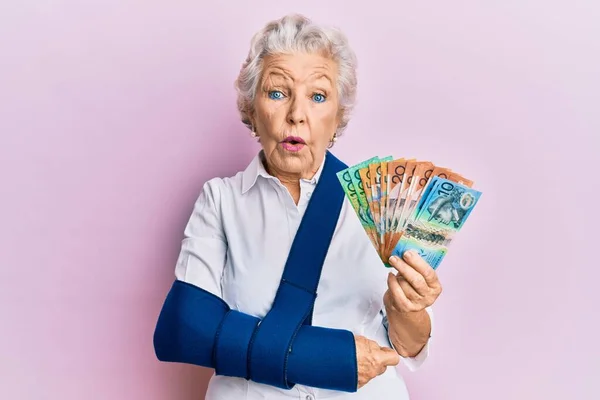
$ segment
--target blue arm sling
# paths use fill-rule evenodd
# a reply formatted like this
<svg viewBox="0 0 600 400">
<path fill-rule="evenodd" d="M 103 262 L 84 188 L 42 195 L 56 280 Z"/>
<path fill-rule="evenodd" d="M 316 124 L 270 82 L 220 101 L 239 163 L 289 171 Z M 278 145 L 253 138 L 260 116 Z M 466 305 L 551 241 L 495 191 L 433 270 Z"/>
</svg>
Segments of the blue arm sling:
<svg viewBox="0 0 600 400">
<path fill-rule="evenodd" d="M 262 320 L 250 315 L 233 310 L 220 298 L 196 286 L 180 281 L 174 282 L 160 313 L 154 335 L 154 346 L 157 357 L 162 361 L 181 362 L 215 368 L 216 374 L 239 377 L 287 389 L 297 384 L 348 392 L 357 391 L 357 368 L 354 336 L 351 331 L 312 326 L 312 313 L 322 268 L 344 199 L 344 193 L 335 173 L 348 167 L 328 151 L 322 173 L 293 242 L 272 307 Z"/>
</svg>

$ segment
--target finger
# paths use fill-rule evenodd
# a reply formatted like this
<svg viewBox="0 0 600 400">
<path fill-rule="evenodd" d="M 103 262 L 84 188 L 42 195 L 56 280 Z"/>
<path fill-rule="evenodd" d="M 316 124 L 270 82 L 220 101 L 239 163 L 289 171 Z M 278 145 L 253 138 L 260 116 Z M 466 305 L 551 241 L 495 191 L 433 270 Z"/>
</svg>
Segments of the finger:
<svg viewBox="0 0 600 400">
<path fill-rule="evenodd" d="M 382 355 L 383 353 L 382 363 L 387 366 L 394 366 L 398 364 L 399 364 L 400 360 L 399 354 L 394 350 L 388 347 L 381 347 Z"/>
<path fill-rule="evenodd" d="M 388 285 L 394 306 L 398 309 L 404 311 L 412 311 L 416 310 L 416 305 L 411 302 L 407 297 L 394 274 L 390 272 L 388 276 Z"/>
<path fill-rule="evenodd" d="M 406 297 L 412 304 L 410 310 L 414 311 L 418 310 L 423 307 L 423 301 L 425 297 L 417 292 L 408 281 L 401 276 L 396 276 L 396 280 L 400 286 L 401 289 Z"/>
<path fill-rule="evenodd" d="M 403 258 L 406 262 L 408 264 L 420 274 L 422 275 L 428 286 L 433 287 L 438 283 L 438 279 L 437 274 L 431 265 L 424 260 L 421 256 L 414 251 L 407 251 L 403 253 Z"/>
<path fill-rule="evenodd" d="M 422 295 L 424 295 L 429 291 L 429 287 L 423 276 L 416 270 L 410 265 L 406 262 L 398 257 L 392 256 L 390 259 L 390 263 L 398 272 L 401 276 L 407 280 L 416 291 Z"/>
<path fill-rule="evenodd" d="M 399 283 L 399 284 L 406 296 L 411 302 L 416 303 L 420 302 L 423 297 L 423 296 L 416 292 L 412 285 L 402 277 L 401 276 L 397 276 L 396 278 Z"/>
</svg>

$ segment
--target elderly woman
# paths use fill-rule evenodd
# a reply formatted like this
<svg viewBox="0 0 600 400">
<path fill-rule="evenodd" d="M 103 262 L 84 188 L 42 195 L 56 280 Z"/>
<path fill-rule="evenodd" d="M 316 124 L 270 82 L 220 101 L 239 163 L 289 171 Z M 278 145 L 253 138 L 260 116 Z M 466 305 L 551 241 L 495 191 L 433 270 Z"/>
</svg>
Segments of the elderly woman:
<svg viewBox="0 0 600 400">
<path fill-rule="evenodd" d="M 337 30 L 320 26 L 301 16 L 291 15 L 268 24 L 254 36 L 249 53 L 237 80 L 238 105 L 243 121 L 263 147 L 246 169 L 231 177 L 212 179 L 205 183 L 187 225 L 175 269 L 175 280 L 163 306 L 153 338 L 158 360 L 199 365 L 216 369 L 207 390 L 207 399 L 313 399 L 334 397 L 341 399 L 409 399 L 401 373 L 401 364 L 414 371 L 427 357 L 431 330 L 430 307 L 442 291 L 435 271 L 416 254 L 406 253 L 390 260 L 393 269 L 385 268 L 341 189 L 335 173 L 347 167 L 328 150 L 347 126 L 356 94 L 356 61 L 344 35 Z"/>
</svg>

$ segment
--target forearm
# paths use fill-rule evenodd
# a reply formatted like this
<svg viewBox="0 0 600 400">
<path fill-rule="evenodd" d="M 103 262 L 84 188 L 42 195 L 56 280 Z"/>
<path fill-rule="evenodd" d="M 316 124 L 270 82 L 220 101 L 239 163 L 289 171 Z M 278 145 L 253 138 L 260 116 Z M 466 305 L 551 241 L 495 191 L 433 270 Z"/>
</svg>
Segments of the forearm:
<svg viewBox="0 0 600 400">
<path fill-rule="evenodd" d="M 232 311 L 222 299 L 190 284 L 176 281 L 167 297 L 160 314 L 154 336 L 154 344 L 157 357 L 162 361 L 187 363 L 216 369 L 217 374 L 252 379 L 247 368 L 251 336 L 259 320 L 255 317 L 236 311 Z M 357 370 L 354 335 L 349 331 L 302 325 L 299 330 L 290 349 L 285 348 L 288 359 L 286 364 L 287 378 L 290 384 L 301 384 L 320 388 L 353 392 L 357 390 Z M 277 357 L 280 352 L 274 350 L 268 356 Z"/>
<path fill-rule="evenodd" d="M 415 312 L 402 312 L 386 305 L 386 309 L 388 322 L 388 335 L 396 351 L 403 357 L 414 357 L 421 351 L 426 344 L 431 334 L 431 320 L 429 314 L 425 309 Z"/>
</svg>

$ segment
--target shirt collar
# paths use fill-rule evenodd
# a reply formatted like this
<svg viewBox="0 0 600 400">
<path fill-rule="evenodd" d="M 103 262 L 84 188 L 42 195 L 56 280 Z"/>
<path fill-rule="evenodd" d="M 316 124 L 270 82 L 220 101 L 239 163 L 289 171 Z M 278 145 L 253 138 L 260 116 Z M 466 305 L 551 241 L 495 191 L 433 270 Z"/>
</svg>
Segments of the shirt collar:
<svg viewBox="0 0 600 400">
<path fill-rule="evenodd" d="M 260 176 L 266 179 L 277 179 L 269 174 L 266 170 L 263 163 L 264 161 L 264 151 L 261 149 L 244 171 L 242 177 L 242 194 L 243 194 L 250 190 L 255 184 L 259 176 Z M 302 181 L 315 185 L 317 184 L 322 173 L 324 164 L 326 157 L 323 157 L 323 160 L 319 168 L 315 174 L 311 179 L 302 179 Z"/>
</svg>

